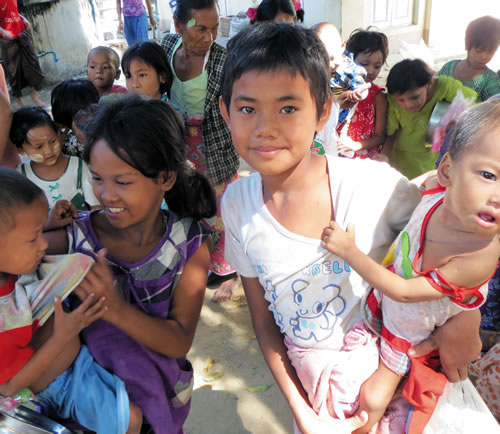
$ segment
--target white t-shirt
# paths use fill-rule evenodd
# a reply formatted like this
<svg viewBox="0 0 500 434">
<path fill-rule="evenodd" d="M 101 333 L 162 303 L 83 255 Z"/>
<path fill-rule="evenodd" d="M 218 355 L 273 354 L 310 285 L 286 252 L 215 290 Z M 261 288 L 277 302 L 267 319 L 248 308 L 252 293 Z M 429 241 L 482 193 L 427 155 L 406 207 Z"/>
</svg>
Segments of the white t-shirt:
<svg viewBox="0 0 500 434">
<path fill-rule="evenodd" d="M 369 285 L 342 260 L 322 248 L 319 239 L 312 239 L 288 231 L 270 214 L 263 201 L 261 176 L 257 173 L 229 185 L 222 201 L 222 212 L 226 233 L 225 256 L 229 263 L 244 277 L 257 277 L 265 290 L 265 297 L 281 331 L 297 345 L 304 347 L 341 349 L 344 335 L 356 321 L 360 321 L 359 302 Z M 394 239 L 407 222 L 420 197 L 419 188 L 385 163 L 357 159 L 353 160 L 327 156 L 333 207 L 336 222 L 344 229 L 349 222 L 355 225 L 357 246 L 376 260 L 380 261 Z"/>
<path fill-rule="evenodd" d="M 48 180 L 40 178 L 33 170 L 30 162 L 23 163 L 17 167 L 17 171 L 22 173 L 35 184 L 44 191 L 49 203 L 49 207 L 52 208 L 58 200 L 63 199 L 70 201 L 74 198 L 77 193 L 81 193 L 86 203 L 91 206 L 99 205 L 99 202 L 95 196 L 91 184 L 91 176 L 87 164 L 76 156 L 70 156 L 65 170 L 61 177 L 55 180 Z M 78 171 L 79 163 L 79 159 L 81 162 L 81 178 L 80 182 L 81 186 L 79 187 Z"/>
</svg>

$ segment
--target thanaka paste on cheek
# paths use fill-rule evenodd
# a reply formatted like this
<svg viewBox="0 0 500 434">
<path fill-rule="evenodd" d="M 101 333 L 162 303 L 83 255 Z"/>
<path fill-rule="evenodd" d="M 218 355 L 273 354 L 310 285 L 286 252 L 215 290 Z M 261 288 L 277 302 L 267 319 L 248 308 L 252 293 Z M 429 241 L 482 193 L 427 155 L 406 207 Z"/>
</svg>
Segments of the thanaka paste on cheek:
<svg viewBox="0 0 500 434">
<path fill-rule="evenodd" d="M 30 154 L 29 156 L 32 161 L 36 163 L 40 163 L 44 161 L 44 159 L 43 155 L 39 154 Z"/>
</svg>

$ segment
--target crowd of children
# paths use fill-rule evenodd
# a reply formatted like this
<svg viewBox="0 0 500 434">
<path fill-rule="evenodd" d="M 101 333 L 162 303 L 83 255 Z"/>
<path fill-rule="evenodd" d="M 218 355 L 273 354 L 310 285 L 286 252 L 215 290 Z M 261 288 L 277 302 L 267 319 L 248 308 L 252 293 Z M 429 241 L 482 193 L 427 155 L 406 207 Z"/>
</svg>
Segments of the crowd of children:
<svg viewBox="0 0 500 434">
<path fill-rule="evenodd" d="M 290 407 L 297 433 L 340 432 L 421 432 L 436 405 L 419 399 L 428 392 L 440 397 L 447 382 L 467 379 L 467 366 L 481 350 L 478 328 L 487 296 L 497 298 L 500 249 L 500 97 L 500 79 L 486 66 L 500 45 L 500 20 L 486 16 L 472 21 L 466 31 L 467 59 L 448 62 L 437 74 L 420 59 L 402 61 L 391 67 L 385 88 L 375 83 L 389 55 L 388 37 L 375 29 L 354 30 L 343 47 L 339 31 L 331 23 L 319 23 L 310 30 L 294 25 L 304 17 L 300 0 L 263 1 L 252 14 L 254 23 L 230 40 L 218 73 L 220 101 L 213 106 L 227 126 L 234 149 L 257 173 L 236 182 L 234 174 L 219 185 L 206 167 L 204 148 L 189 140 L 190 128 L 201 134 L 205 102 L 210 49 L 199 56 L 204 87 L 196 86 L 197 104 L 185 96 L 188 81 L 174 62 L 183 38 L 173 51 L 150 40 L 131 44 L 121 58 L 111 47 L 92 47 L 87 58 L 87 78 L 61 81 L 51 93 L 51 115 L 42 107 L 26 107 L 12 112 L 2 68 L 0 72 L 0 173 L 0 235 L 5 247 L 0 253 L 0 349 L 0 395 L 13 395 L 28 387 L 50 414 L 103 433 L 141 432 L 146 427 L 157 433 L 179 434 L 189 413 L 194 373 L 186 357 L 194 336 L 213 259 L 212 231 L 221 232 L 223 262 L 241 277 L 255 333 L 267 364 Z M 90 255 L 96 263 L 66 302 L 56 299 L 54 317 L 40 328 L 32 316 L 22 277 L 35 273 L 44 255 L 78 254 Z M 478 101 L 457 120 L 449 139 L 449 147 L 433 172 L 439 152 L 433 152 L 424 135 L 432 113 L 439 101 L 453 101 L 459 92 Z M 495 393 L 500 384 L 484 364 L 474 364 L 480 392 L 495 415 L 500 417 L 500 406 Z M 214 33 L 197 29 L 205 11 L 213 13 L 213 2 L 208 0 L 195 19 L 175 23 L 186 31 Z M 496 333 L 489 335 L 492 364 L 500 363 Z M 500 331 L 500 313 L 489 305 L 488 322 Z M 126 88 L 114 83 L 124 72 Z M 208 228 L 215 215 L 221 223 Z M 178 0 L 180 10 L 191 3 Z"/>
</svg>

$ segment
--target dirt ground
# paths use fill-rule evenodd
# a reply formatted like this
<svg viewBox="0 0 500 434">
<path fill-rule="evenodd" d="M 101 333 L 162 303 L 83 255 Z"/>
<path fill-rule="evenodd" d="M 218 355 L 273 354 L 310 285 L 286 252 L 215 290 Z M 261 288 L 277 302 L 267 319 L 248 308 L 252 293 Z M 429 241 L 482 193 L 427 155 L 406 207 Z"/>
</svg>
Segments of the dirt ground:
<svg viewBox="0 0 500 434">
<path fill-rule="evenodd" d="M 263 358 L 255 338 L 246 301 L 241 286 L 232 301 L 217 303 L 211 301 L 214 290 L 207 290 L 194 342 L 188 357 L 194 366 L 195 380 L 191 411 L 183 429 L 189 434 L 239 434 L 243 433 L 262 434 L 281 434 L 293 432 L 291 413 Z M 260 386 L 270 386 L 266 391 L 248 391 Z M 208 372 L 203 372 L 209 365 L 213 359 L 213 365 Z M 220 374 L 224 375 L 213 382 Z"/>
</svg>

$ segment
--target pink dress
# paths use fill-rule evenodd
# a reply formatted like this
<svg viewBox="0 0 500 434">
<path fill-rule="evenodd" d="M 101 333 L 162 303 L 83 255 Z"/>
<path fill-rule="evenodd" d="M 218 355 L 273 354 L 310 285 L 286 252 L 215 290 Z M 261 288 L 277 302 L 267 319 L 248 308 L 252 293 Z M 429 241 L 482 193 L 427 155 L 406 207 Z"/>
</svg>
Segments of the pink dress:
<svg viewBox="0 0 500 434">
<path fill-rule="evenodd" d="M 348 137 L 357 142 L 368 139 L 374 135 L 375 129 L 375 100 L 378 93 L 384 89 L 373 82 L 367 97 L 363 100 L 358 102 L 354 108 L 352 115 L 343 122 L 337 126 L 337 132 L 339 136 L 339 142 L 342 143 L 342 137 Z M 371 158 L 376 154 L 380 153 L 382 149 L 382 145 L 369 149 L 362 149 L 358 151 L 352 151 L 347 154 L 339 153 L 342 156 L 350 158 Z"/>
</svg>

